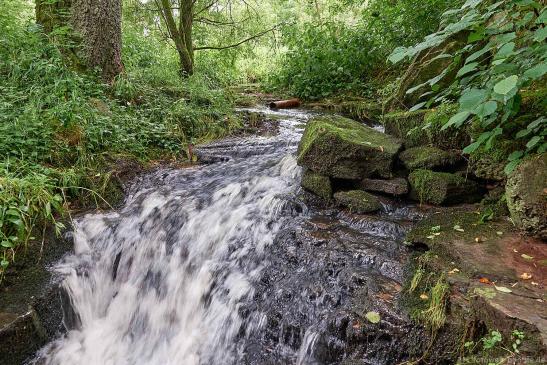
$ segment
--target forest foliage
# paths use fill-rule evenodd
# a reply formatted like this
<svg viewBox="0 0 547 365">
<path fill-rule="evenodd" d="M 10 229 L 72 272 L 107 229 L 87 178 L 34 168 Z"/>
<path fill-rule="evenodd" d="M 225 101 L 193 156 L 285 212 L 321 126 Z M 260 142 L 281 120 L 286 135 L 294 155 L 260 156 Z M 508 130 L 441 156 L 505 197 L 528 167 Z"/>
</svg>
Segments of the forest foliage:
<svg viewBox="0 0 547 365">
<path fill-rule="evenodd" d="M 106 206 L 115 192 L 111 165 L 120 159 L 136 159 L 143 163 L 162 159 L 185 161 L 187 145 L 223 136 L 237 129 L 240 123 L 234 113 L 233 86 L 257 82 L 267 90 L 311 100 L 329 97 L 360 97 L 379 104 L 394 90 L 411 62 L 446 41 L 464 34 L 464 41 L 451 53 L 438 56 L 451 60 L 450 66 L 408 93 L 427 88 L 414 109 L 437 107 L 457 103 L 459 108 L 446 126 L 465 128 L 479 126 L 480 132 L 465 153 L 493 146 L 500 137 L 521 141 L 522 147 L 511 154 L 508 172 L 528 154 L 545 151 L 546 122 L 544 105 L 529 105 L 527 95 L 544 92 L 546 65 L 546 7 L 534 0 L 432 0 L 414 1 L 300 0 L 196 1 L 192 29 L 192 50 L 201 49 L 194 54 L 192 75 L 181 73 L 181 58 L 158 7 L 158 1 L 123 0 L 122 59 L 124 71 L 109 84 L 100 78 L 100 70 L 80 70 L 66 58 L 66 47 L 77 47 L 67 35 L 71 27 L 61 27 L 48 34 L 36 22 L 32 2 L 24 0 L 1 0 L 0 5 L 0 262 L 3 273 L 28 241 L 41 240 L 46 227 L 62 228 L 61 219 L 68 210 L 85 206 Z"/>
</svg>

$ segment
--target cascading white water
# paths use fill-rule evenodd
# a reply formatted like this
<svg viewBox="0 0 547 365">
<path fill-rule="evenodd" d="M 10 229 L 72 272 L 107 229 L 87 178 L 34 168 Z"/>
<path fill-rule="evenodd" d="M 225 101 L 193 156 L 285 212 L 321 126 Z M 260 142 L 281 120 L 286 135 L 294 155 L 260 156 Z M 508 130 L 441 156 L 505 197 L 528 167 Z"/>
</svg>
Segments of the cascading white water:
<svg viewBox="0 0 547 365">
<path fill-rule="evenodd" d="M 56 268 L 65 278 L 63 285 L 68 294 L 77 319 L 74 329 L 42 350 L 35 363 L 55 365 L 163 365 L 234 364 L 238 360 L 237 337 L 250 335 L 264 324 L 260 313 L 241 314 L 241 303 L 253 296 L 253 283 L 259 279 L 263 264 L 264 247 L 271 245 L 277 232 L 292 216 L 286 212 L 289 197 L 296 189 L 300 171 L 292 154 L 298 137 L 293 126 L 299 120 L 283 121 L 281 135 L 273 140 L 286 144 L 274 153 L 235 159 L 226 163 L 180 170 L 160 171 L 128 198 L 124 208 L 116 213 L 88 215 L 75 223 L 75 253 Z"/>
</svg>

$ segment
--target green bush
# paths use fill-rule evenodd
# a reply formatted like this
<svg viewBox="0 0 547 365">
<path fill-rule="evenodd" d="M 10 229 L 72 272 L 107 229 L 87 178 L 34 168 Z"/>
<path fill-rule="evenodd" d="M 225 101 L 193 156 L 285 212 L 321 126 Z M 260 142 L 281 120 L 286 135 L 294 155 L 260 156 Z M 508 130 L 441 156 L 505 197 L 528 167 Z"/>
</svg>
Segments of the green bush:
<svg viewBox="0 0 547 365">
<path fill-rule="evenodd" d="M 470 124 L 477 124 L 480 132 L 474 142 L 463 150 L 467 153 L 473 153 L 483 145 L 488 151 L 502 134 L 507 139 L 522 140 L 526 147 L 511 154 L 505 170 L 509 174 L 527 154 L 542 153 L 547 150 L 547 120 L 545 116 L 545 75 L 547 71 L 547 26 L 547 8 L 539 2 L 531 0 L 508 0 L 498 1 L 468 0 L 461 8 L 448 11 L 443 14 L 443 27 L 437 32 L 426 37 L 423 42 L 411 47 L 400 47 L 388 58 L 395 63 L 439 46 L 456 35 L 466 35 L 467 41 L 456 52 L 437 56 L 453 59 L 452 63 L 437 76 L 407 91 L 407 94 L 426 86 L 431 89 L 420 97 L 424 100 L 412 109 L 446 102 L 450 100 L 458 100 L 459 108 L 442 128 L 459 127 Z M 454 73 L 455 77 L 449 87 L 440 88 L 438 82 Z M 537 94 L 528 101 L 527 95 Z"/>
<path fill-rule="evenodd" d="M 65 199 L 85 206 L 102 201 L 101 194 L 107 199 L 121 193 L 113 184 L 109 165 L 119 156 L 144 162 L 161 158 L 185 158 L 187 143 L 223 136 L 239 124 L 232 114 L 233 105 L 218 80 L 209 75 L 198 74 L 183 82 L 179 79 L 176 52 L 152 35 L 145 36 L 139 26 L 131 22 L 124 22 L 124 46 L 122 51 L 125 73 L 119 76 L 112 85 L 104 85 L 96 74 L 73 69 L 62 51 L 63 38 L 59 32 L 46 36 L 34 22 L 32 8 L 23 0 L 3 0 L 0 6 L 0 276 L 15 257 L 18 250 L 34 237 L 40 238 L 45 224 L 58 224 L 57 219 L 65 210 Z"/>
<path fill-rule="evenodd" d="M 286 88 L 292 94 L 307 99 L 321 98 L 342 92 L 347 92 L 368 95 L 371 89 L 370 84 L 379 73 L 385 74 L 386 68 L 385 59 L 396 46 L 412 44 L 438 28 L 442 12 L 455 2 L 446 0 L 430 0 L 419 2 L 407 0 L 387 3 L 379 0 L 370 2 L 368 6 L 363 6 L 362 2 L 350 1 L 341 4 L 333 3 L 324 19 L 308 21 L 285 27 L 282 32 L 284 44 L 289 50 L 280 60 L 277 71 L 270 77 L 269 83 L 278 88 Z M 386 80 L 382 79 L 378 82 L 384 85 Z M 348 17 L 345 13 L 355 14 Z"/>
</svg>

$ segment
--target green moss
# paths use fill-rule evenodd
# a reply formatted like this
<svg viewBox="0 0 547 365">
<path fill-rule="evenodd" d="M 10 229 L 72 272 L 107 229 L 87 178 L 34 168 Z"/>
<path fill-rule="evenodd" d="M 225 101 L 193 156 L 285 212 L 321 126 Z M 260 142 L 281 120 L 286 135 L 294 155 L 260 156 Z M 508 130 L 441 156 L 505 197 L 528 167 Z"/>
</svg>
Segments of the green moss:
<svg viewBox="0 0 547 365">
<path fill-rule="evenodd" d="M 374 212 L 380 210 L 382 206 L 378 199 L 373 195 L 361 190 L 352 190 L 354 191 L 343 192 L 339 192 L 334 195 L 335 200 L 341 205 L 348 207 L 352 212 L 360 214 Z"/>
<path fill-rule="evenodd" d="M 508 156 L 514 151 L 522 149 L 521 142 L 513 140 L 501 139 L 496 141 L 490 149 L 487 149 L 483 146 L 470 155 L 469 162 L 470 168 L 474 175 L 481 179 L 497 181 L 504 181 L 506 178 L 506 174 L 504 173 L 504 169 L 507 163 Z"/>
<path fill-rule="evenodd" d="M 428 140 L 422 138 L 423 136 L 416 135 L 416 138 L 408 133 L 424 125 L 424 118 L 427 111 L 425 110 L 418 110 L 420 111 L 408 112 L 395 112 L 384 115 L 383 119 L 383 123 L 386 133 L 405 140 L 405 145 L 409 147 L 428 143 Z"/>
<path fill-rule="evenodd" d="M 316 173 L 310 170 L 306 170 L 302 177 L 301 186 L 305 189 L 315 194 L 324 199 L 330 199 L 332 195 L 332 186 L 329 178 L 325 176 Z"/>
<path fill-rule="evenodd" d="M 544 115 L 547 108 L 547 88 L 543 87 L 535 90 L 528 90 L 521 92 L 522 101 L 521 104 L 521 114 Z"/>
<path fill-rule="evenodd" d="M 312 120 L 308 123 L 298 149 L 298 160 L 299 164 L 324 175 L 336 178 L 355 179 L 377 175 L 383 177 L 390 177 L 393 160 L 401 147 L 401 143 L 392 137 L 365 126 L 355 121 L 341 117 L 321 117 Z"/>
<path fill-rule="evenodd" d="M 411 170 L 422 169 L 431 169 L 443 167 L 450 167 L 461 161 L 461 156 L 459 152 L 442 150 L 435 147 L 423 146 L 419 147 L 411 148 L 401 153 L 399 157 L 407 169 Z"/>
<path fill-rule="evenodd" d="M 532 157 L 523 162 L 511 175 L 508 179 L 506 186 L 506 192 L 508 207 L 514 223 L 521 229 L 531 234 L 537 235 L 543 239 L 547 239 L 547 194 L 544 193 L 547 186 L 547 153 L 543 153 Z"/>
<path fill-rule="evenodd" d="M 437 332 L 444 324 L 446 320 L 446 314 L 447 300 L 450 288 L 443 273 L 439 273 L 436 266 L 439 257 L 431 251 L 427 252 L 414 258 L 412 268 L 414 273 L 411 279 L 406 281 L 401 302 L 411 319 L 422 324 L 433 334 Z"/>
<path fill-rule="evenodd" d="M 384 116 L 383 121 L 387 133 L 404 139 L 406 148 L 411 147 L 430 145 L 443 149 L 461 149 L 469 144 L 470 139 L 467 131 L 463 128 L 449 128 L 443 131 L 442 128 L 457 111 L 457 106 L 453 104 L 442 104 L 440 107 L 428 110 L 422 110 L 411 112 L 401 112 L 391 113 Z"/>
<path fill-rule="evenodd" d="M 409 174 L 409 182 L 411 186 L 411 197 L 417 199 L 422 203 L 429 203 L 438 205 L 448 203 L 469 202 L 477 200 L 480 195 L 478 187 L 475 183 L 470 181 L 459 175 L 450 173 L 438 172 L 423 169 L 419 169 Z"/>
<path fill-rule="evenodd" d="M 329 98 L 321 101 L 307 104 L 307 106 L 315 109 L 324 110 L 337 113 L 352 119 L 360 121 L 377 121 L 380 119 L 382 112 L 382 105 L 378 102 L 360 98 L 352 99 L 348 100 L 348 98 Z"/>
</svg>

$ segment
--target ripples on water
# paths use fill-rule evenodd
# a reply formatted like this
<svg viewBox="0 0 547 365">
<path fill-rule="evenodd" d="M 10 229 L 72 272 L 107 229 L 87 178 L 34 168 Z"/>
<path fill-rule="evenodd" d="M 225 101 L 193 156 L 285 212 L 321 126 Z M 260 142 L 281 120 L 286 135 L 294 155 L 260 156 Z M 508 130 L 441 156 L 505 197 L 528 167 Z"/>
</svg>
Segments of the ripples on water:
<svg viewBox="0 0 547 365">
<path fill-rule="evenodd" d="M 33 362 L 37 364 L 80 365 L 225 365 L 246 363 L 246 345 L 259 342 L 272 318 L 268 301 L 263 305 L 248 305 L 261 296 L 278 303 L 284 289 L 307 292 L 297 286 L 277 288 L 275 282 L 257 294 L 257 282 L 265 286 L 264 271 L 284 270 L 285 262 L 278 266 L 267 256 L 278 249 L 288 255 L 298 255 L 298 246 L 275 247 L 277 234 L 296 226 L 297 218 L 307 214 L 305 206 L 294 207 L 301 172 L 294 157 L 302 126 L 311 115 L 297 110 L 273 113 L 281 118 L 279 135 L 271 138 L 257 137 L 224 140 L 202 148 L 203 153 L 222 156 L 225 162 L 179 170 L 164 169 L 143 177 L 132 187 L 123 209 L 113 213 L 88 215 L 75 222 L 74 253 L 57 265 L 56 271 L 65 278 L 63 286 L 69 296 L 73 313 L 67 334 L 45 347 Z M 362 247 L 363 237 L 372 237 L 371 248 L 380 243 L 393 244 L 405 231 L 395 222 L 359 219 L 340 213 L 338 219 L 346 228 L 339 235 L 357 247 L 345 260 L 364 270 L 376 266 L 380 271 L 391 259 L 378 263 L 376 250 L 371 257 L 368 249 Z M 277 349 L 266 347 L 255 351 L 259 359 L 267 352 L 271 352 L 270 363 L 315 364 L 314 351 L 321 337 L 314 326 L 301 326 L 291 347 L 279 339 Z M 313 306 L 304 322 L 319 321 L 319 310 Z M 290 273 L 305 284 L 306 266 L 301 266 L 298 270 Z M 323 294 L 322 311 L 330 311 L 332 294 Z M 399 269 L 395 260 L 385 277 L 396 277 Z M 395 216 L 401 211 L 387 206 L 385 214 Z M 290 325 L 282 324 L 279 331 L 283 332 Z M 266 360 L 255 360 L 256 365 Z M 313 272 L 313 264 L 307 268 Z"/>
</svg>

